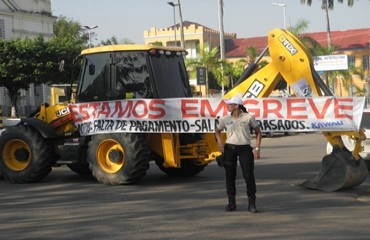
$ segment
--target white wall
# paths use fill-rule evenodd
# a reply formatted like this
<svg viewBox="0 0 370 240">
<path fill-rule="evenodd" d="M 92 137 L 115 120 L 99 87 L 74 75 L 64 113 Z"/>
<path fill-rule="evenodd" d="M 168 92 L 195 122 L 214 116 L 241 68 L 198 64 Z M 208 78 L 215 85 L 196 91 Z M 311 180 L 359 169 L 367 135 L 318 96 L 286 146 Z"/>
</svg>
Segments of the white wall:
<svg viewBox="0 0 370 240">
<path fill-rule="evenodd" d="M 0 35 L 3 31 L 4 36 L 0 36 L 6 40 L 13 38 L 35 37 L 41 34 L 47 39 L 53 37 L 53 24 L 56 19 L 51 13 L 51 0 L 0 0 L 0 26 Z M 44 100 L 50 97 L 43 96 L 45 87 L 45 86 L 32 86 L 27 92 L 23 91 L 22 95 L 19 99 L 18 112 L 23 115 L 29 113 L 29 110 L 34 108 L 41 104 Z M 3 108 L 3 112 L 8 116 L 10 112 L 10 101 L 7 90 L 2 86 L 0 89 L 0 104 Z"/>
</svg>

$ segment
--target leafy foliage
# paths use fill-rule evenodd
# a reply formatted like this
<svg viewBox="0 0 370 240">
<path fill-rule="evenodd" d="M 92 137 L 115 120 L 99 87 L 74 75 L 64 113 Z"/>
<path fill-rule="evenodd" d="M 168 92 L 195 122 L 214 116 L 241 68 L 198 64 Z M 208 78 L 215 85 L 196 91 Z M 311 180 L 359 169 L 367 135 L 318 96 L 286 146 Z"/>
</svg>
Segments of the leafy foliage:
<svg viewBox="0 0 370 240">
<path fill-rule="evenodd" d="M 100 45 L 105 46 L 105 45 L 109 45 L 126 44 L 136 44 L 133 41 L 127 38 L 121 39 L 123 40 L 119 40 L 114 36 L 111 37 L 111 38 L 104 41 L 101 41 Z"/>
<path fill-rule="evenodd" d="M 83 48 L 86 42 L 81 31 L 78 23 L 62 18 L 57 20 L 54 26 L 55 35 L 51 40 L 46 40 L 40 35 L 33 39 L 29 38 L 5 40 L 0 39 L 0 85 L 7 89 L 11 100 L 12 108 L 16 109 L 18 94 L 20 89 L 28 90 L 31 83 L 36 85 L 40 84 L 63 83 L 70 82 L 73 66 L 74 59 L 80 52 Z M 60 63 L 64 62 L 64 71 L 59 71 Z"/>
<path fill-rule="evenodd" d="M 198 47 L 197 51 L 198 53 L 197 55 L 198 57 L 194 59 L 186 59 L 186 62 L 185 62 L 190 74 L 190 76 L 195 78 L 196 72 L 196 67 L 205 67 L 206 71 L 206 85 L 207 85 L 206 89 L 208 90 L 210 86 L 215 87 L 212 81 L 211 85 L 210 83 L 211 79 L 217 81 L 221 86 L 222 81 L 226 81 L 223 79 L 219 77 L 223 75 L 219 72 L 222 71 L 221 65 L 222 66 L 224 62 L 219 59 L 219 51 L 217 47 L 210 49 L 209 45 L 205 45 L 202 47 Z M 210 77 L 213 76 L 212 78 Z"/>
</svg>

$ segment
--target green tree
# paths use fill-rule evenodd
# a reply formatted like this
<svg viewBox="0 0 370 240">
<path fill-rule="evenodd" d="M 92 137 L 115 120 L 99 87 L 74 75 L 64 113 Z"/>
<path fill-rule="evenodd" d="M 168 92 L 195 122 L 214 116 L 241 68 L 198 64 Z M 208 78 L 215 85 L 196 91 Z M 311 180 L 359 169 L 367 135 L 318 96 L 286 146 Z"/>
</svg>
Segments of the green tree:
<svg viewBox="0 0 370 240">
<path fill-rule="evenodd" d="M 104 41 L 100 41 L 102 42 L 100 44 L 104 46 L 109 45 L 117 45 L 118 43 L 118 41 L 116 37 L 114 36 L 111 37 L 111 38 Z"/>
<path fill-rule="evenodd" d="M 341 70 L 331 71 L 329 75 L 332 79 L 332 83 L 334 87 L 334 91 L 338 88 L 338 90 L 335 95 L 340 97 L 344 95 L 343 94 L 342 90 L 343 88 L 348 92 L 349 96 L 352 96 L 354 92 L 357 96 L 364 96 L 365 94 L 365 90 L 360 88 L 353 83 L 353 77 L 356 76 L 363 80 L 364 78 L 364 69 L 361 67 L 351 67 L 347 70 Z M 338 86 L 336 89 L 335 86 Z"/>
<path fill-rule="evenodd" d="M 8 91 L 11 102 L 12 113 L 10 117 L 16 117 L 17 115 L 16 111 L 17 105 L 18 93 L 20 89 L 28 90 L 30 83 L 38 83 L 40 79 L 40 72 L 36 70 L 39 59 L 34 55 L 38 52 L 35 46 L 35 42 L 40 40 L 32 40 L 28 38 L 24 39 L 14 39 L 7 41 L 0 39 L 0 86 L 5 87 Z"/>
<path fill-rule="evenodd" d="M 61 83 L 70 82 L 73 66 L 73 59 L 79 54 L 86 42 L 83 38 L 83 35 L 77 22 L 68 21 L 64 18 L 57 20 L 54 26 L 55 36 L 46 42 L 41 35 L 33 39 L 28 38 L 20 39 L 12 39 L 8 41 L 0 40 L 0 86 L 5 87 L 8 91 L 11 102 L 12 113 L 12 117 L 16 117 L 17 102 L 20 89 L 28 90 L 31 83 L 36 85 L 44 83 Z M 64 71 L 59 71 L 60 63 L 64 63 Z"/>
<path fill-rule="evenodd" d="M 228 83 L 230 84 L 226 85 L 230 88 L 231 88 L 235 85 L 234 84 L 239 78 L 242 74 L 246 66 L 248 65 L 247 60 L 243 59 L 241 59 L 236 62 L 232 63 L 227 62 L 225 65 L 224 69 L 224 73 L 228 78 Z"/>
<path fill-rule="evenodd" d="M 255 60 L 258 56 L 257 50 L 256 47 L 252 46 L 249 46 L 246 50 L 246 60 L 248 65 L 254 62 Z"/>
<path fill-rule="evenodd" d="M 54 65 L 50 72 L 48 72 L 49 76 L 53 76 L 45 83 L 70 83 L 73 76 L 72 77 L 73 72 L 78 72 L 78 65 L 75 65 L 75 59 L 80 53 L 84 49 L 88 47 L 88 42 L 89 38 L 87 33 L 83 30 L 80 23 L 71 19 L 64 17 L 59 17 L 54 24 L 54 37 L 48 41 L 47 47 L 45 51 L 52 57 Z M 58 70 L 61 65 L 63 65 L 62 71 Z"/>
<path fill-rule="evenodd" d="M 53 28 L 54 36 L 58 38 L 67 38 L 67 39 L 71 38 L 77 40 L 75 41 L 79 43 L 79 45 L 84 44 L 85 44 L 87 48 L 89 38 L 88 35 L 85 30 L 83 30 L 81 25 L 79 22 L 75 21 L 72 19 L 62 16 L 55 21 Z"/>
<path fill-rule="evenodd" d="M 104 45 L 102 46 L 109 45 L 126 44 L 136 44 L 133 41 L 127 38 L 125 38 L 121 40 L 116 40 L 118 39 L 114 36 L 111 37 L 111 38 L 104 41 L 101 41 L 100 45 Z"/>
<path fill-rule="evenodd" d="M 334 0 L 321 0 L 321 8 L 325 11 L 326 21 L 327 34 L 328 46 L 329 48 L 331 45 L 331 38 L 330 29 L 329 10 L 334 10 Z M 301 4 L 303 4 L 307 3 L 308 6 L 311 6 L 312 2 L 312 0 L 300 0 Z M 354 3 L 354 0 L 348 0 L 347 3 L 348 7 L 352 7 Z M 343 0 L 338 0 L 339 3 L 343 3 Z"/>
<path fill-rule="evenodd" d="M 314 56 L 317 55 L 317 52 L 321 51 L 322 47 L 317 41 L 308 35 L 304 34 L 305 30 L 307 29 L 309 25 L 309 21 L 308 21 L 304 19 L 299 19 L 296 24 L 288 28 L 289 32 L 291 32 L 294 36 L 298 38 L 301 43 L 305 46 L 310 53 L 310 54 Z"/>
<path fill-rule="evenodd" d="M 44 48 L 44 54 L 43 58 L 49 59 L 51 66 L 43 72 L 43 83 L 51 84 L 54 83 L 70 83 L 73 76 L 72 77 L 73 70 L 78 73 L 78 69 L 73 69 L 80 66 L 74 64 L 76 58 L 82 50 L 88 47 L 88 33 L 84 30 L 82 28 L 80 23 L 71 19 L 64 17 L 59 17 L 54 24 L 53 28 L 54 32 L 54 37 L 47 41 Z"/>
<path fill-rule="evenodd" d="M 197 53 L 198 58 L 192 59 L 186 59 L 186 65 L 189 70 L 189 73 L 191 77 L 195 77 L 196 73 L 196 67 L 205 67 L 206 71 L 206 95 L 208 95 L 209 81 L 209 77 L 210 73 L 217 78 L 223 75 L 220 73 L 222 70 L 221 66 L 225 63 L 219 59 L 219 51 L 217 47 L 210 49 L 209 45 L 205 45 L 201 48 L 197 48 L 198 55 Z M 222 81 L 226 81 L 226 78 L 222 78 L 218 80 L 217 81 L 220 85 Z"/>
<path fill-rule="evenodd" d="M 360 95 L 363 94 L 363 90 L 359 89 L 353 82 L 352 76 L 355 75 L 360 76 L 363 80 L 363 71 L 359 68 L 350 68 L 349 70 L 345 70 L 327 71 L 324 74 L 326 83 L 331 89 L 334 95 L 343 96 L 342 88 L 346 89 L 351 95 L 352 91 L 352 88 L 356 88 L 356 92 Z M 308 27 L 308 22 L 304 20 L 300 20 L 295 26 L 290 28 L 289 31 L 299 39 L 306 47 L 310 52 L 312 56 L 333 55 L 338 48 L 337 46 L 331 44 L 328 46 L 324 46 L 320 45 L 317 41 L 310 37 L 301 33 Z M 338 85 L 338 93 L 336 87 Z"/>
</svg>

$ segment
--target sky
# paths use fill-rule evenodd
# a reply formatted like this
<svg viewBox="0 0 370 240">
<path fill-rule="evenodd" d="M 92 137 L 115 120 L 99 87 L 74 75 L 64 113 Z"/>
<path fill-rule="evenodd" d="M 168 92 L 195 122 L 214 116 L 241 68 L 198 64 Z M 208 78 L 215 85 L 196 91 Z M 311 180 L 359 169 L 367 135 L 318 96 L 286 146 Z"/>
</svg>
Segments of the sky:
<svg viewBox="0 0 370 240">
<path fill-rule="evenodd" d="M 92 39 L 92 43 L 98 43 L 103 40 L 107 40 L 114 36 L 119 40 L 128 39 L 137 44 L 144 44 L 143 33 L 153 27 L 160 28 L 166 28 L 172 26 L 174 22 L 174 8 L 167 3 L 171 0 L 51 0 L 52 14 L 57 17 L 63 16 L 78 22 L 82 25 L 92 26 L 97 25 L 97 29 L 91 30 L 95 33 L 96 39 Z M 284 16 L 286 27 L 295 26 L 300 19 L 308 21 L 309 25 L 305 32 L 326 32 L 325 12 L 321 8 L 321 0 L 312 0 L 312 6 L 300 4 L 300 0 L 224 0 L 224 11 L 223 24 L 225 33 L 236 33 L 238 38 L 244 38 L 266 36 L 273 28 L 284 28 Z M 345 3 L 341 4 L 336 1 L 334 10 L 329 11 L 330 25 L 332 31 L 365 28 L 370 28 L 370 0 L 355 0 L 354 6 L 350 8 Z M 219 31 L 219 17 L 218 0 L 180 0 L 183 21 L 195 22 L 212 29 Z M 180 22 L 178 8 L 176 6 L 175 11 L 176 23 Z M 286 3 L 285 7 L 276 6 L 271 3 Z M 177 0 L 171 1 L 177 4 Z"/>
</svg>

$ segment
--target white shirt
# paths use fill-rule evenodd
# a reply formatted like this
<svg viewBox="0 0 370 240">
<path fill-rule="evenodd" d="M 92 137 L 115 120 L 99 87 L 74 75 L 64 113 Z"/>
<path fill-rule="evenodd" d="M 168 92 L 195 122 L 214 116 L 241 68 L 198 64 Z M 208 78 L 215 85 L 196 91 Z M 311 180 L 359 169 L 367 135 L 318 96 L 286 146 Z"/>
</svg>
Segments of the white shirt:
<svg viewBox="0 0 370 240">
<path fill-rule="evenodd" d="M 226 133 L 227 137 L 226 142 L 227 144 L 240 145 L 250 145 L 251 143 L 251 137 L 250 128 L 255 129 L 258 125 L 258 123 L 254 117 L 254 116 L 244 112 L 241 114 L 236 118 L 235 118 L 230 115 L 224 116 L 224 117 L 220 119 L 219 124 L 216 129 L 222 130 L 226 128 Z"/>
</svg>

